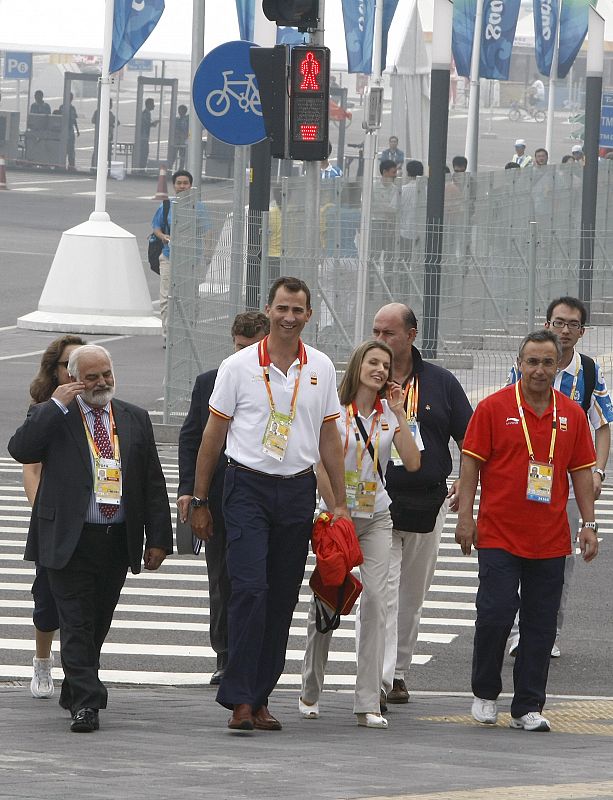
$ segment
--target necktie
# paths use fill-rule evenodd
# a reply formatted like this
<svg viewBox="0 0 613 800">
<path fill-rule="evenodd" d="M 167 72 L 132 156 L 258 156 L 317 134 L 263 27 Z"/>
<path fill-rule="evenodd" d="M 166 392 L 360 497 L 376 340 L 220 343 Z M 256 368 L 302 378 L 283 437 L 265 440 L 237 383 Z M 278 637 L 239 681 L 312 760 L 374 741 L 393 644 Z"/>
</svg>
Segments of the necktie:
<svg viewBox="0 0 613 800">
<path fill-rule="evenodd" d="M 115 455 L 106 429 L 102 419 L 103 410 L 100 408 L 93 408 L 94 420 L 94 439 L 99 453 L 102 458 L 112 459 Z M 101 503 L 99 509 L 103 516 L 110 520 L 118 512 L 118 506 L 109 504 Z"/>
</svg>

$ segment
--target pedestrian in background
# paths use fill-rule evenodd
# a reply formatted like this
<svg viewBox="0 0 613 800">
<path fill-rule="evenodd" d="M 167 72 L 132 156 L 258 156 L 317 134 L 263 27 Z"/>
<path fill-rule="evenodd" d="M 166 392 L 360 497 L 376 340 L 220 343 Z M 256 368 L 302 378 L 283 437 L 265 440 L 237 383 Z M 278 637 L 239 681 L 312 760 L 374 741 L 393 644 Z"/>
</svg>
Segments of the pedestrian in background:
<svg viewBox="0 0 613 800">
<path fill-rule="evenodd" d="M 32 588 L 34 602 L 33 619 L 35 631 L 35 655 L 33 659 L 34 672 L 30 686 L 32 697 L 45 699 L 52 697 L 54 690 L 52 675 L 54 660 L 51 648 L 55 632 L 59 627 L 57 607 L 49 586 L 47 571 L 45 567 L 36 564 L 36 575 Z M 76 348 L 87 343 L 79 336 L 68 334 L 55 339 L 46 349 L 42 356 L 39 371 L 30 386 L 30 394 L 33 404 L 49 401 L 57 386 L 71 382 L 67 367 L 70 354 Z M 41 477 L 42 463 L 23 464 L 23 485 L 30 507 L 34 505 Z"/>
</svg>

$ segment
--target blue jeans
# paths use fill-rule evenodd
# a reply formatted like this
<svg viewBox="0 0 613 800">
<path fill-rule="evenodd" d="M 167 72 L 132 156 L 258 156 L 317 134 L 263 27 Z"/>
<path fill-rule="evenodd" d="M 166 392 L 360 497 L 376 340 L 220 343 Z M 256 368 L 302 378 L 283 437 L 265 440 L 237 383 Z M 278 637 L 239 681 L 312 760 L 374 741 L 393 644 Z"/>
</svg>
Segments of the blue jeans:
<svg viewBox="0 0 613 800">
<path fill-rule="evenodd" d="M 551 650 L 556 636 L 556 622 L 564 580 L 565 557 L 542 559 L 531 559 L 519 557 L 501 549 L 482 549 L 478 551 L 479 565 L 479 586 L 476 602 L 477 609 L 472 668 L 472 691 L 479 698 L 495 700 L 502 690 L 501 672 L 507 639 L 518 608 L 520 641 L 514 665 L 514 695 L 511 706 L 512 717 L 519 717 L 531 711 L 541 711 L 545 703 L 547 681 Z M 518 591 L 521 582 L 521 597 Z"/>
</svg>

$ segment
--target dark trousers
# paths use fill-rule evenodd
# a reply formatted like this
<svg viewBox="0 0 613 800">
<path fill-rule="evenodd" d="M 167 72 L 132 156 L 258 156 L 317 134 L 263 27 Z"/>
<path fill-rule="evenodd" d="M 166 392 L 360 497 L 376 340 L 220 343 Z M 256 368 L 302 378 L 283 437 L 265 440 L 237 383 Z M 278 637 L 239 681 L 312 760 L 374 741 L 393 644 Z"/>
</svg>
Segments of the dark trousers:
<svg viewBox="0 0 613 800">
<path fill-rule="evenodd" d="M 304 573 L 315 508 L 315 477 L 313 473 L 288 479 L 272 478 L 230 465 L 226 471 L 224 491 L 224 511 L 227 533 L 227 567 L 232 589 L 228 610 L 228 662 L 216 700 L 228 709 L 236 704 L 249 703 L 255 710 L 266 704 L 283 670 L 290 627 Z"/>
<path fill-rule="evenodd" d="M 519 618 L 520 642 L 514 665 L 514 695 L 511 706 L 511 716 L 519 717 L 531 711 L 541 711 L 546 701 L 546 688 L 551 650 L 555 640 L 557 617 L 564 580 L 565 557 L 542 559 L 530 559 L 518 557 L 500 549 L 483 549 L 478 551 L 479 565 L 479 586 L 476 603 L 477 608 L 472 669 L 472 691 L 479 698 L 495 700 L 502 690 L 501 672 L 507 639 L 518 608 Z M 521 583 L 521 597 L 518 591 Z"/>
<path fill-rule="evenodd" d="M 227 661 L 228 641 L 228 625 L 227 621 L 228 605 L 231 592 L 231 588 L 226 566 L 226 532 L 222 508 L 222 491 L 214 491 L 209 492 L 210 504 L 210 509 L 213 519 L 214 536 L 205 543 L 205 554 L 209 587 L 210 615 L 210 640 L 211 646 L 217 655 L 217 669 L 225 669 Z"/>
<path fill-rule="evenodd" d="M 36 564 L 36 576 L 32 586 L 32 593 L 34 601 L 33 622 L 38 631 L 45 632 L 49 632 L 57 630 L 59 626 L 58 610 L 49 585 L 48 573 L 46 568 Z"/>
<path fill-rule="evenodd" d="M 84 707 L 96 709 L 107 708 L 107 689 L 98 677 L 101 649 L 111 624 L 114 611 L 127 574 L 128 561 L 125 526 L 119 524 L 110 534 L 92 530 L 85 525 L 78 544 L 68 564 L 62 570 L 48 569 L 49 583 L 59 612 L 61 647 L 61 660 L 64 676 L 59 704 L 73 713 Z"/>
</svg>

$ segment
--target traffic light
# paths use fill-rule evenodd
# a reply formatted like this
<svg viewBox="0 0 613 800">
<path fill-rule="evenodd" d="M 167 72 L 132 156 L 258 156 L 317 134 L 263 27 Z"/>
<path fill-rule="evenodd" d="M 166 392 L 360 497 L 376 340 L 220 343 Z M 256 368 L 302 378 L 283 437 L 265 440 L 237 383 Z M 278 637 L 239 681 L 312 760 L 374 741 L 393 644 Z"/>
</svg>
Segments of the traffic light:
<svg viewBox="0 0 613 800">
<path fill-rule="evenodd" d="M 287 70 L 288 55 L 286 45 L 278 45 L 272 48 L 252 47 L 250 51 L 250 59 L 252 67 L 256 75 L 265 127 L 266 132 L 271 142 L 271 155 L 275 158 L 287 158 L 287 129 L 288 107 Z"/>
<path fill-rule="evenodd" d="M 319 0 L 263 0 L 262 6 L 264 14 L 268 19 L 274 22 L 279 26 L 297 27 L 300 31 L 304 31 L 317 28 L 319 13 Z"/>
<path fill-rule="evenodd" d="M 330 49 L 320 46 L 301 46 L 293 46 L 290 51 L 289 128 L 288 158 L 307 161 L 325 160 L 329 154 L 328 130 L 329 126 L 329 97 Z"/>
</svg>

